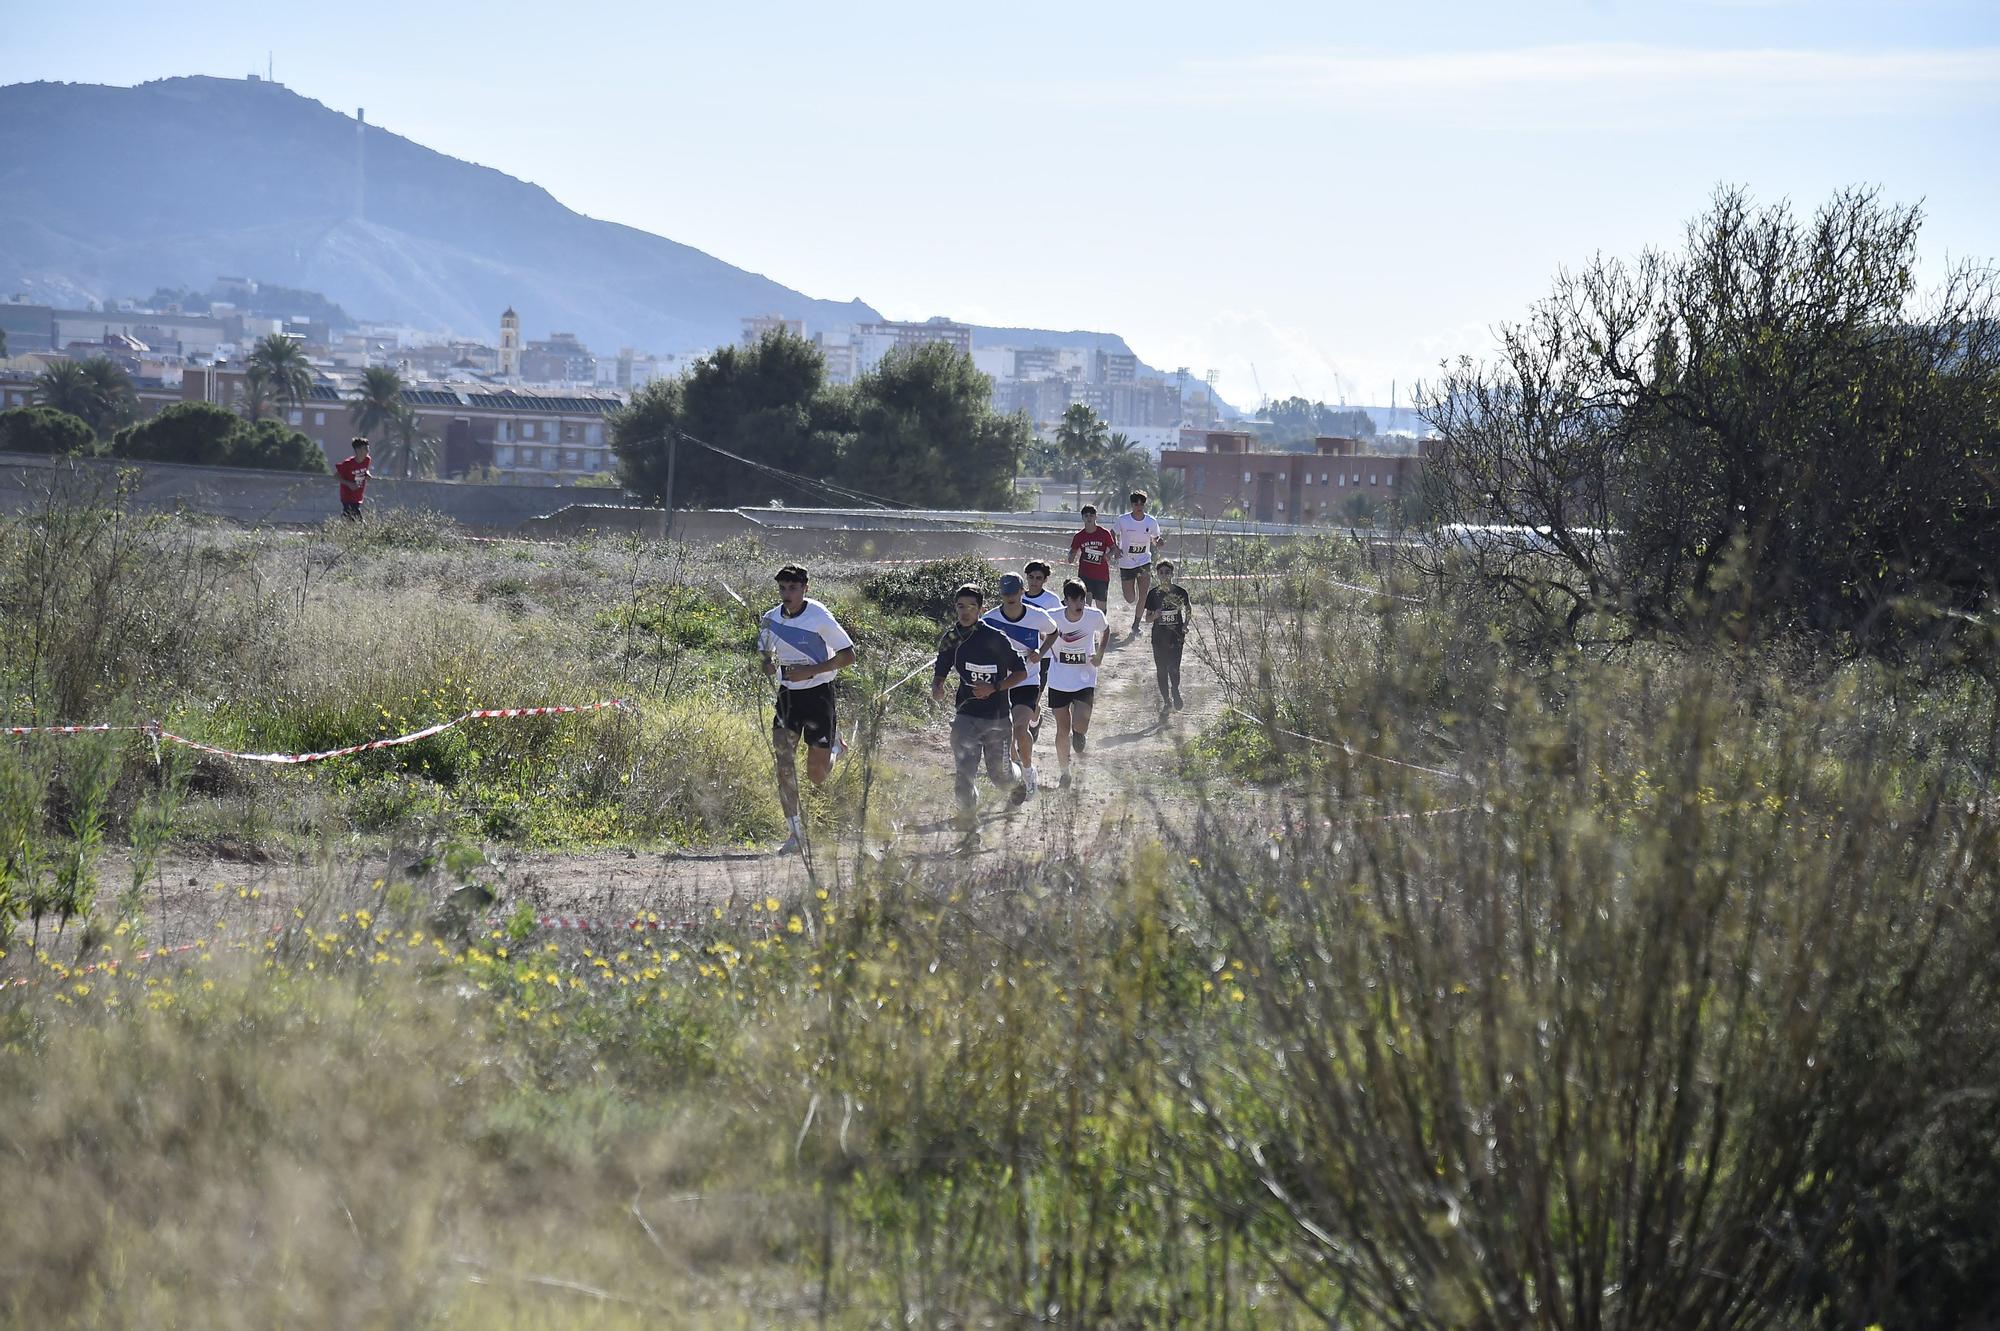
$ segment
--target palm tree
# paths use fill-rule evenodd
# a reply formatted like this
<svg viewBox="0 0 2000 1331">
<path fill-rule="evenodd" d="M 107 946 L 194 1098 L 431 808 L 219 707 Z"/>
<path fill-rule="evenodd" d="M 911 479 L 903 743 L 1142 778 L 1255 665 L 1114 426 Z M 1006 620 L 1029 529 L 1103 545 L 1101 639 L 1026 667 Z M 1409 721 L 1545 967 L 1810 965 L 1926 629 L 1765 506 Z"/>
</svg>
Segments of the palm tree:
<svg viewBox="0 0 2000 1331">
<path fill-rule="evenodd" d="M 1160 511 L 1171 513 L 1179 513 L 1186 499 L 1186 486 L 1182 469 L 1157 470 L 1151 490 L 1155 503 L 1154 507 Z"/>
<path fill-rule="evenodd" d="M 64 360 L 52 362 L 36 379 L 35 398 L 38 403 L 78 417 L 88 423 L 101 437 L 130 419 L 134 412 L 135 397 L 130 380 L 123 369 L 105 357 L 96 357 L 86 361 Z"/>
<path fill-rule="evenodd" d="M 1077 507 L 1081 507 L 1083 478 L 1086 466 L 1105 447 L 1108 429 L 1087 404 L 1073 403 L 1066 410 L 1057 431 L 1057 445 L 1063 457 L 1073 468 L 1077 499 Z"/>
<path fill-rule="evenodd" d="M 90 419 L 100 436 L 106 437 L 136 417 L 137 398 L 130 377 L 123 368 L 108 358 L 99 356 L 85 361 L 82 366 L 85 376 L 92 385 L 98 400 L 98 415 Z"/>
<path fill-rule="evenodd" d="M 36 378 L 34 392 L 35 402 L 92 422 L 100 406 L 96 386 L 85 372 L 81 363 L 73 360 L 59 360 L 49 364 Z"/>
<path fill-rule="evenodd" d="M 270 379 L 261 366 L 252 365 L 247 371 L 243 385 L 241 403 L 242 409 L 253 423 L 259 421 L 270 405 L 274 395 Z"/>
<path fill-rule="evenodd" d="M 262 377 L 267 400 L 301 404 L 311 393 L 315 376 L 300 342 L 283 334 L 273 333 L 259 340 L 248 357 L 249 377 Z"/>
<path fill-rule="evenodd" d="M 1122 509 L 1124 496 L 1135 489 L 1147 488 L 1152 478 L 1152 465 L 1144 450 L 1122 432 L 1110 434 L 1091 466 L 1092 475 L 1100 485 L 1100 504 Z"/>
<path fill-rule="evenodd" d="M 385 448 L 388 462 L 399 468 L 402 479 L 407 479 L 414 475 L 434 474 L 440 442 L 436 436 L 422 430 L 422 420 L 414 410 L 404 407 L 399 409 L 389 424 L 390 437 Z"/>
<path fill-rule="evenodd" d="M 352 410 L 353 425 L 357 433 L 378 440 L 378 432 L 393 428 L 399 415 L 406 409 L 402 400 L 405 385 L 396 369 L 388 367 L 369 367 L 364 372 Z"/>
</svg>

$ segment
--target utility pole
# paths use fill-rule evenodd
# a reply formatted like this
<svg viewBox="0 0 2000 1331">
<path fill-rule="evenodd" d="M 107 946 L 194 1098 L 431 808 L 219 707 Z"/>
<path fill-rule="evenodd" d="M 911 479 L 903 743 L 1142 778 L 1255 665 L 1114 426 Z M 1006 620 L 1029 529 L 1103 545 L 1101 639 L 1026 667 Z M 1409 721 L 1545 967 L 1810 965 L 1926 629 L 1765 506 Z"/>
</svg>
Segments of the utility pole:
<svg viewBox="0 0 2000 1331">
<path fill-rule="evenodd" d="M 668 464 L 665 491 L 666 518 L 663 539 L 670 540 L 672 536 L 674 520 L 675 470 L 676 466 L 679 431 L 670 427 L 668 435 Z"/>
</svg>

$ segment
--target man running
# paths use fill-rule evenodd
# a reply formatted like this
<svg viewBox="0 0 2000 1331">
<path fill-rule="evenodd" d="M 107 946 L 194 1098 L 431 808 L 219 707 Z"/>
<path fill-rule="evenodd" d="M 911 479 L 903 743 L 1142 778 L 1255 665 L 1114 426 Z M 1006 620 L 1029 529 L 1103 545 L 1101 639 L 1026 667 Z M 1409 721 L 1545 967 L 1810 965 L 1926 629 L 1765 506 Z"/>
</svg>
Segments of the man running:
<svg viewBox="0 0 2000 1331">
<path fill-rule="evenodd" d="M 1025 602 L 1026 585 L 1022 577 L 1009 573 L 1000 577 L 1001 604 L 986 612 L 981 620 L 1007 636 L 1029 669 L 1027 681 L 1013 689 L 1010 698 L 1016 757 L 1023 771 L 1023 784 L 1015 791 L 1014 802 L 1020 803 L 1037 792 L 1038 785 L 1033 753 L 1039 717 L 1043 679 L 1041 666 L 1057 631 L 1054 616 Z"/>
<path fill-rule="evenodd" d="M 778 676 L 779 684 L 771 734 L 780 802 L 790 833 L 779 854 L 795 853 L 803 850 L 804 837 L 795 764 L 797 746 L 802 739 L 808 746 L 808 777 L 816 787 L 825 783 L 834 765 L 837 725 L 833 677 L 855 659 L 852 640 L 823 604 L 807 597 L 808 575 L 803 567 L 788 564 L 774 575 L 782 600 L 760 618 L 759 646 L 764 673 Z"/>
<path fill-rule="evenodd" d="M 1046 588 L 1046 583 L 1052 572 L 1051 566 L 1043 561 L 1035 560 L 1027 563 L 1022 570 L 1026 585 L 1022 600 L 1024 604 L 1043 610 L 1053 618 L 1060 614 L 1064 607 L 1063 599 Z M 1041 660 L 1039 680 L 1044 692 L 1048 686 L 1050 671 L 1050 657 L 1045 653 Z M 1042 714 L 1038 708 L 1031 723 L 1031 738 L 1038 744 Z"/>
<path fill-rule="evenodd" d="M 1057 636 L 1048 681 L 1048 704 L 1057 721 L 1056 746 L 1061 769 L 1060 788 L 1067 789 L 1072 785 L 1071 762 L 1072 747 L 1079 761 L 1084 754 L 1096 680 L 1109 639 L 1108 623 L 1102 610 L 1087 603 L 1088 590 L 1082 581 L 1070 578 L 1063 586 L 1064 610 L 1056 616 Z"/>
<path fill-rule="evenodd" d="M 1084 505 L 1081 510 L 1083 528 L 1073 535 L 1070 546 L 1071 560 L 1099 612 L 1106 611 L 1111 566 L 1110 559 L 1118 550 L 1117 535 L 1097 523 L 1097 508 L 1093 505 Z"/>
<path fill-rule="evenodd" d="M 1165 544 L 1166 538 L 1157 520 L 1145 512 L 1149 498 L 1144 492 L 1134 490 L 1129 497 L 1129 512 L 1116 519 L 1114 534 L 1118 544 L 1121 587 L 1124 600 L 1136 608 L 1130 634 L 1135 639 L 1143 617 L 1152 579 L 1152 565 L 1155 549 Z"/>
<path fill-rule="evenodd" d="M 1030 677 L 1009 637 L 983 622 L 984 593 L 976 584 L 967 583 L 955 592 L 956 623 L 946 630 L 934 663 L 932 700 L 941 702 L 946 679 L 954 670 L 959 675 L 951 734 L 957 824 L 962 836 L 961 850 L 978 848 L 976 776 L 983 759 L 990 782 L 1018 787 L 1018 774 L 1009 759 L 1011 730 L 1009 691 Z"/>
<path fill-rule="evenodd" d="M 1180 685 L 1181 665 L 1186 633 L 1191 620 L 1191 599 L 1186 589 L 1173 583 L 1175 565 L 1163 559 L 1158 566 L 1159 583 L 1149 591 L 1145 605 L 1146 619 L 1152 626 L 1152 644 L 1160 702 L 1161 721 L 1165 721 L 1169 711 L 1184 708 Z"/>
<path fill-rule="evenodd" d="M 1025 604 L 1044 610 L 1053 616 L 1063 609 L 1064 601 L 1060 596 L 1046 589 L 1046 583 L 1052 573 L 1051 565 L 1039 560 L 1027 562 L 1023 569 L 1023 576 L 1026 584 L 1022 599 Z"/>
</svg>

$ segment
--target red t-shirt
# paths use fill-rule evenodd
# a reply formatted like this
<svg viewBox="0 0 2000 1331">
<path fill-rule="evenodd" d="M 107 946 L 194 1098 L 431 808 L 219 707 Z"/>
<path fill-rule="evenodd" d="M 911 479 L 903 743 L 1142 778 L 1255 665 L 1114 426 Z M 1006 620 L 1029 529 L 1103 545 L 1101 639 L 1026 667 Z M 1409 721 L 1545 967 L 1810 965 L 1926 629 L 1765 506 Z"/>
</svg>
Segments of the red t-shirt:
<svg viewBox="0 0 2000 1331">
<path fill-rule="evenodd" d="M 358 504 L 362 502 L 367 481 L 368 461 L 358 456 L 352 456 L 336 464 L 334 469 L 340 480 L 339 493 L 341 502 Z"/>
<path fill-rule="evenodd" d="M 1100 525 L 1090 530 L 1080 530 L 1073 535 L 1071 543 L 1072 558 L 1078 556 L 1080 551 L 1079 571 L 1085 577 L 1108 580 L 1110 573 L 1108 554 L 1118 548 L 1117 538 L 1106 526 Z"/>
</svg>

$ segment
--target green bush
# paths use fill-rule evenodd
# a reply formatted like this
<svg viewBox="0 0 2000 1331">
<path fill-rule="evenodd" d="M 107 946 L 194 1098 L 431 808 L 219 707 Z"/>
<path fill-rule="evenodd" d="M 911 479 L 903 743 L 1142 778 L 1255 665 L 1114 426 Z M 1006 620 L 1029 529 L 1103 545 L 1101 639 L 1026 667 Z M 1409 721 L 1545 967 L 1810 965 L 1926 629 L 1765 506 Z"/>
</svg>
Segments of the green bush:
<svg viewBox="0 0 2000 1331">
<path fill-rule="evenodd" d="M 251 467 L 325 474 L 328 470 L 323 451 L 307 437 L 272 419 L 252 424 L 216 403 L 193 401 L 174 404 L 153 417 L 117 431 L 108 450 L 113 456 L 143 461 Z"/>
<path fill-rule="evenodd" d="M 86 455 L 96 451 L 96 435 L 87 421 L 66 412 L 43 406 L 27 406 L 0 411 L 0 451 L 60 455 Z"/>
<path fill-rule="evenodd" d="M 927 561 L 912 566 L 884 571 L 871 576 L 863 582 L 861 590 L 866 597 L 885 610 L 894 613 L 917 616 L 933 621 L 941 621 L 952 615 L 954 594 L 960 585 L 971 583 L 986 589 L 991 600 L 994 574 L 992 564 L 973 555 L 953 558 Z"/>
</svg>

